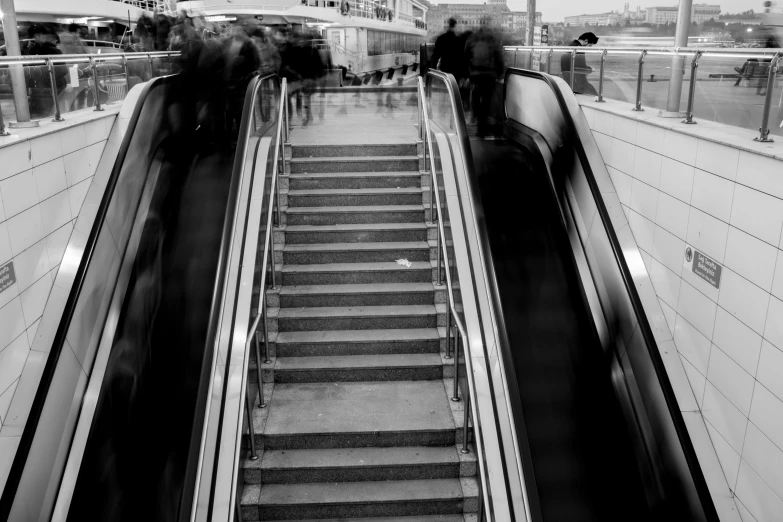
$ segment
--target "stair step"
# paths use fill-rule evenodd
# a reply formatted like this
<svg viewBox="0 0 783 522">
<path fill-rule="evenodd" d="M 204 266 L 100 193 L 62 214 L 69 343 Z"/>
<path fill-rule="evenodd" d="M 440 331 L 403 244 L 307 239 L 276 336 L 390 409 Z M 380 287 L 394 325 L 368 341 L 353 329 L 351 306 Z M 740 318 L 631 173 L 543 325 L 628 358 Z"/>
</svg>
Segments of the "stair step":
<svg viewBox="0 0 783 522">
<path fill-rule="evenodd" d="M 425 221 L 425 209 L 422 204 L 416 205 L 388 205 L 354 206 L 316 207 L 288 207 L 286 214 L 288 225 L 329 225 L 359 223 L 420 223 Z"/>
<path fill-rule="evenodd" d="M 417 261 L 425 262 L 430 260 L 430 246 L 427 241 L 408 241 L 410 242 L 330 243 L 286 244 L 283 253 L 285 263 L 292 264 L 370 263 L 375 262 L 387 262 L 398 259 L 407 259 L 412 262 Z"/>
<path fill-rule="evenodd" d="M 280 308 L 286 308 L 335 306 L 409 305 L 422 304 L 432 304 L 435 290 L 434 285 L 429 283 L 390 283 L 368 284 L 322 285 L 282 286 L 280 293 Z"/>
<path fill-rule="evenodd" d="M 443 379 L 443 365 L 439 354 L 429 354 L 326 356 L 302 357 L 278 357 L 275 364 L 274 378 L 276 383 L 333 382 L 388 381 L 410 381 Z"/>
<path fill-rule="evenodd" d="M 466 522 L 464 515 L 430 515 L 428 516 L 419 516 L 381 517 L 359 518 L 322 519 L 315 519 L 291 521 L 286 522 Z M 268 521 L 271 522 L 282 522 L 280 521 Z"/>
<path fill-rule="evenodd" d="M 417 223 L 372 223 L 321 225 L 290 225 L 286 227 L 286 244 L 305 244 L 338 242 L 343 243 L 401 242 L 420 241 L 428 240 L 428 227 L 424 222 Z"/>
<path fill-rule="evenodd" d="M 464 501 L 462 488 L 459 479 L 436 479 L 374 482 L 324 483 L 300 484 L 271 484 L 260 487 L 258 514 L 260 520 L 306 518 L 396 516 L 447 514 L 458 514 L 463 512 Z"/>
<path fill-rule="evenodd" d="M 323 157 L 293 158 L 290 161 L 291 174 L 318 172 L 361 172 L 366 171 L 373 172 L 418 171 L 419 161 L 416 155 L 404 155 L 402 156 L 345 156 Z"/>
<path fill-rule="evenodd" d="M 328 189 L 288 190 L 288 207 L 316 207 L 395 205 L 421 205 L 423 201 L 422 188 L 404 188 Z"/>
<path fill-rule="evenodd" d="M 437 329 L 433 328 L 418 329 L 342 330 L 294 332 L 280 332 L 277 337 L 276 346 L 278 357 L 298 357 L 328 355 L 337 356 L 343 355 L 429 353 L 439 353 L 440 337 Z"/>
<path fill-rule="evenodd" d="M 311 189 L 358 188 L 388 188 L 421 187 L 421 174 L 417 171 L 404 171 L 398 172 L 389 171 L 385 172 L 315 172 L 304 174 L 290 174 L 289 179 L 289 189 Z"/>
<path fill-rule="evenodd" d="M 423 381 L 345 382 L 293 384 L 275 384 L 263 437 L 264 450 L 416 446 L 453 446 L 455 439 L 455 426 L 442 380 Z"/>
<path fill-rule="evenodd" d="M 414 156 L 416 153 L 416 143 L 408 144 L 381 144 L 371 145 L 365 144 L 343 145 L 294 145 L 292 148 L 292 158 L 327 157 L 364 156 Z"/>
<path fill-rule="evenodd" d="M 366 448 L 283 450 L 266 451 L 260 461 L 245 460 L 245 482 L 253 484 L 284 484 L 330 482 L 348 482 L 458 478 L 460 474 L 460 461 L 455 447 L 412 447 L 374 448 Z"/>
<path fill-rule="evenodd" d="M 283 265 L 282 272 L 283 285 L 287 285 L 356 284 L 395 283 L 412 282 L 432 282 L 432 266 L 429 261 L 425 262 L 412 262 L 410 267 L 393 262 L 358 263 L 336 263 L 292 265 Z"/>
<path fill-rule="evenodd" d="M 433 328 L 437 326 L 437 317 L 436 306 L 430 305 L 336 307 L 294 308 L 283 308 L 279 310 L 278 319 L 278 328 L 279 332 L 294 331 L 337 330 L 392 328 L 400 329 L 409 328 Z"/>
</svg>

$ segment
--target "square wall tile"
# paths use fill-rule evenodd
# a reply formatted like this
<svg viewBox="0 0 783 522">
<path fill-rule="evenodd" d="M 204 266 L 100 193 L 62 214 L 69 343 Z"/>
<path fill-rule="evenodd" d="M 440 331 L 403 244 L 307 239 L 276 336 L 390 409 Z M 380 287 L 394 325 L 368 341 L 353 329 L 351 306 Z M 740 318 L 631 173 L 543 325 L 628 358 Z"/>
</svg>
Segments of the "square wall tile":
<svg viewBox="0 0 783 522">
<path fill-rule="evenodd" d="M 680 275 L 682 271 L 682 260 L 685 254 L 685 242 L 660 226 L 656 226 L 652 252 L 653 257 L 659 261 L 676 274 Z"/>
<path fill-rule="evenodd" d="M 658 207 L 656 217 L 656 223 L 682 240 L 686 239 L 690 211 L 690 207 L 685 203 L 663 192 L 659 192 L 658 197 Z"/>
<path fill-rule="evenodd" d="M 695 167 L 677 161 L 664 156 L 662 159 L 659 189 L 664 192 L 686 203 L 690 203 L 692 193 L 695 171 Z"/>
<path fill-rule="evenodd" d="M 681 275 L 684 282 L 688 283 L 712 301 L 718 303 L 719 291 L 709 283 L 693 272 L 693 260 L 689 261 L 688 260 L 687 256 L 683 256 L 683 263 Z"/>
<path fill-rule="evenodd" d="M 638 246 L 642 249 L 648 252 L 652 250 L 655 230 L 655 226 L 653 222 L 633 211 L 630 211 L 629 219 L 628 219 L 630 227 Z"/>
<path fill-rule="evenodd" d="M 728 232 L 728 224 L 718 219 L 695 208 L 691 208 L 688 227 L 687 242 L 706 255 L 719 263 L 723 263 Z"/>
<path fill-rule="evenodd" d="M 108 136 L 108 132 L 103 118 L 85 123 L 84 128 L 85 126 L 86 144 L 87 146 L 106 140 Z"/>
<path fill-rule="evenodd" d="M 732 204 L 735 183 L 731 181 L 709 173 L 700 169 L 696 169 L 694 177 L 693 190 L 691 198 L 691 205 L 727 223 L 729 222 L 731 216 Z"/>
<path fill-rule="evenodd" d="M 678 302 L 681 280 L 679 276 L 667 268 L 656 259 L 651 259 L 652 266 L 650 272 L 650 278 L 657 296 L 674 309 L 676 309 Z"/>
<path fill-rule="evenodd" d="M 4 147 L 0 151 L 2 151 L 3 163 L 3 169 L 0 169 L 0 180 L 2 180 L 33 168 L 32 156 L 29 140 Z"/>
<path fill-rule="evenodd" d="M 745 151 L 741 151 L 737 171 L 737 182 L 770 195 L 783 199 L 783 180 L 780 175 L 783 168 L 783 161 L 776 159 Z"/>
<path fill-rule="evenodd" d="M 780 377 L 783 376 L 783 352 L 766 340 L 764 340 L 761 347 L 761 352 L 756 379 L 779 399 L 783 400 L 783 379 Z"/>
<path fill-rule="evenodd" d="M 697 153 L 698 139 L 672 130 L 666 130 L 665 133 L 663 155 L 688 165 L 695 166 L 696 155 Z"/>
<path fill-rule="evenodd" d="M 749 423 L 746 436 L 742 458 L 776 495 L 783 498 L 783 451 L 772 443 L 753 423 Z"/>
<path fill-rule="evenodd" d="M 725 259 L 725 265 L 764 290 L 771 291 L 773 279 L 778 252 L 777 248 L 734 227 L 729 227 Z"/>
<path fill-rule="evenodd" d="M 675 326 L 674 340 L 678 350 L 684 358 L 688 360 L 698 372 L 705 376 L 707 375 L 709 357 L 711 348 L 711 342 L 678 313 Z"/>
<path fill-rule="evenodd" d="M 52 285 L 51 273 L 47 273 L 21 294 L 21 302 L 25 319 L 26 327 L 30 327 L 42 316 Z"/>
<path fill-rule="evenodd" d="M 595 111 L 593 118 L 593 130 L 609 136 L 614 136 L 613 132 L 614 122 L 614 116 L 610 113 L 599 111 Z"/>
<path fill-rule="evenodd" d="M 25 290 L 36 281 L 49 271 L 51 267 L 49 261 L 45 240 L 41 240 L 15 257 L 14 262 L 17 281 L 20 292 Z"/>
<path fill-rule="evenodd" d="M 633 177 L 657 189 L 659 185 L 662 161 L 662 156 L 656 153 L 647 150 L 643 148 L 636 148 L 635 153 L 634 160 Z"/>
<path fill-rule="evenodd" d="M 681 361 L 695 398 L 700 409 L 703 403 L 704 389 L 706 383 L 706 379 L 684 356 L 680 355 Z"/>
<path fill-rule="evenodd" d="M 751 375 L 755 376 L 756 370 L 759 366 L 759 358 L 762 340 L 761 336 L 724 309 L 718 306 L 715 327 L 712 341 L 716 345 Z"/>
<path fill-rule="evenodd" d="M 633 144 L 636 144 L 637 127 L 637 123 L 635 119 L 614 115 L 614 124 L 612 134 L 613 136 Z"/>
<path fill-rule="evenodd" d="M 8 235 L 10 240 L 12 251 L 16 256 L 43 238 L 43 226 L 40 207 L 37 205 L 9 219 L 5 222 L 8 228 Z"/>
<path fill-rule="evenodd" d="M 728 443 L 737 453 L 741 453 L 748 419 L 708 380 L 705 387 L 705 393 L 702 411 L 705 418 Z"/>
<path fill-rule="evenodd" d="M 71 209 L 71 205 L 68 192 L 64 191 L 46 200 L 41 202 L 40 207 L 42 218 L 44 236 L 48 235 L 60 228 L 72 219 Z"/>
<path fill-rule="evenodd" d="M 771 293 L 779 299 L 783 300 L 783 251 L 778 250 L 777 255 L 776 268 L 775 266 L 773 284 L 771 289 Z"/>
<path fill-rule="evenodd" d="M 606 167 L 609 173 L 616 192 L 621 203 L 627 206 L 630 204 L 630 198 L 633 179 L 632 177 L 615 169 L 612 167 Z"/>
<path fill-rule="evenodd" d="M 735 496 L 733 499 L 735 501 L 737 509 L 741 519 L 741 522 L 758 522 L 756 518 L 752 515 L 746 506 L 740 501 L 738 497 Z"/>
<path fill-rule="evenodd" d="M 736 179 L 739 156 L 739 149 L 734 148 L 721 144 L 708 141 L 703 139 L 699 141 L 697 150 L 696 167 L 710 173 L 732 181 Z"/>
<path fill-rule="evenodd" d="M 612 158 L 611 166 L 629 175 L 633 173 L 635 147 L 636 146 L 614 137 L 612 147 Z"/>
<path fill-rule="evenodd" d="M 724 267 L 721 278 L 721 284 L 718 303 L 721 307 L 758 333 L 763 332 L 768 310 L 770 295 L 766 292 L 729 269 Z"/>
<path fill-rule="evenodd" d="M 661 308 L 672 338 L 673 338 L 676 319 L 677 314 L 675 309 L 659 298 L 659 304 Z"/>
<path fill-rule="evenodd" d="M 758 522 L 778 522 L 780 519 L 780 513 L 783 513 L 783 502 L 756 473 L 752 470 L 750 466 L 746 461 L 742 460 L 740 466 L 735 493 L 741 502 Z"/>
<path fill-rule="evenodd" d="M 708 431 L 711 443 L 714 448 L 729 487 L 733 491 L 736 486 L 737 475 L 739 470 L 740 460 L 740 456 L 723 437 L 717 431 L 709 422 L 706 422 L 707 431 Z"/>
<path fill-rule="evenodd" d="M 655 126 L 647 124 L 643 122 L 638 122 L 636 129 L 636 142 L 637 146 L 661 154 L 664 152 L 664 147 L 665 129 Z"/>
<path fill-rule="evenodd" d="M 758 383 L 755 388 L 749 419 L 779 448 L 783 448 L 783 402 L 762 385 Z"/>
<path fill-rule="evenodd" d="M 83 148 L 87 146 L 87 144 L 84 124 L 79 124 L 61 131 L 60 136 L 63 154 L 67 154 Z"/>
<path fill-rule="evenodd" d="M 43 164 L 63 155 L 61 139 L 58 131 L 54 133 L 42 136 L 30 140 L 30 144 L 32 155 L 33 167 Z"/>
<path fill-rule="evenodd" d="M 23 312 L 20 299 L 17 297 L 0 309 L 0 323 L 3 327 L 0 331 L 0 350 L 4 350 L 8 346 L 24 332 L 25 328 Z M 0 373 L 3 373 L 3 364 L 0 364 Z M 6 387 L 14 380 L 12 379 L 7 382 Z"/>
<path fill-rule="evenodd" d="M 68 195 L 70 203 L 70 211 L 73 218 L 77 218 L 90 186 L 92 177 L 73 186 L 68 189 Z"/>
<path fill-rule="evenodd" d="M 10 344 L 0 351 L 0 389 L 5 390 L 15 382 L 20 376 L 29 352 L 28 340 L 26 335 L 22 334 L 14 339 Z"/>
<path fill-rule="evenodd" d="M 775 297 L 770 297 L 764 332 L 764 337 L 775 346 L 783 350 L 783 302 Z"/>
<path fill-rule="evenodd" d="M 753 377 L 717 347 L 713 345 L 710 357 L 707 379 L 711 383 L 745 415 L 749 415 L 750 407 L 755 381 Z"/>
<path fill-rule="evenodd" d="M 12 399 L 18 383 L 18 379 L 3 391 L 0 391 L 0 428 L 2 425 L 3 421 L 6 417 Z"/>
<path fill-rule="evenodd" d="M 57 158 L 33 169 L 33 174 L 37 185 L 39 201 L 47 199 L 67 188 L 64 165 L 62 158 Z"/>
<path fill-rule="evenodd" d="M 0 264 L 3 264 L 13 257 L 13 254 L 9 237 L 7 223 L 5 222 L 0 222 Z"/>
<path fill-rule="evenodd" d="M 2 200 L 2 196 L 0 193 L 0 222 L 4 222 L 6 219 L 6 217 L 4 205 Z"/>
<path fill-rule="evenodd" d="M 34 176 L 32 170 L 28 170 L 0 181 L 0 196 L 2 196 L 5 214 L 8 219 L 30 208 L 38 203 L 38 193 Z"/>
<path fill-rule="evenodd" d="M 608 166 L 612 164 L 612 155 L 613 137 L 601 133 L 594 130 L 593 135 L 597 145 L 605 164 Z"/>
<path fill-rule="evenodd" d="M 658 203 L 658 190 L 638 180 L 634 179 L 632 185 L 630 207 L 635 211 L 651 221 L 655 223 Z"/>
<path fill-rule="evenodd" d="M 71 221 L 45 238 L 50 267 L 58 265 L 62 259 L 73 229 L 74 221 Z"/>
<path fill-rule="evenodd" d="M 730 224 L 772 245 L 776 245 L 779 243 L 783 226 L 783 200 L 737 184 L 735 192 L 731 216 Z"/>
<path fill-rule="evenodd" d="M 717 308 L 716 304 L 709 299 L 690 285 L 684 282 L 680 286 L 680 295 L 678 305 L 677 313 L 686 320 L 708 339 L 712 338 Z"/>
</svg>

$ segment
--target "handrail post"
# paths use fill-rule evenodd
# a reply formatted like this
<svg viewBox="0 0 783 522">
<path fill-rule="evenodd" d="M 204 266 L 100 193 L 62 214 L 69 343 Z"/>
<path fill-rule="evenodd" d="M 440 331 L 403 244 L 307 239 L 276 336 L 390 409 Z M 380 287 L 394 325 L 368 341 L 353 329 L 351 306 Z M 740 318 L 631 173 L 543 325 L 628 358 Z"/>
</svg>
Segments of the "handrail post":
<svg viewBox="0 0 783 522">
<path fill-rule="evenodd" d="M 551 62 L 553 57 L 554 49 L 550 47 L 549 54 L 547 61 L 546 72 L 547 74 L 551 74 Z"/>
<path fill-rule="evenodd" d="M 50 84 L 51 84 L 51 89 L 52 99 L 55 111 L 54 117 L 52 121 L 57 122 L 61 122 L 65 120 L 61 116 L 57 95 L 57 90 L 55 73 L 53 64 L 50 58 L 46 60 Z"/>
<path fill-rule="evenodd" d="M 150 78 L 153 78 L 154 76 L 154 72 L 153 59 L 150 53 L 147 53 L 148 63 L 149 61 L 150 73 Z"/>
<path fill-rule="evenodd" d="M 774 140 L 769 137 L 770 132 L 769 125 L 769 121 L 772 97 L 772 92 L 774 88 L 774 82 L 777 72 L 780 60 L 780 54 L 776 53 L 770 63 L 767 84 L 767 88 L 762 117 L 762 122 L 759 130 L 761 134 L 753 141 L 764 142 L 773 142 Z"/>
<path fill-rule="evenodd" d="M 278 172 L 278 181 L 275 186 L 276 210 L 277 227 L 282 229 L 282 215 L 281 208 L 279 176 L 281 172 L 285 175 L 285 146 L 280 135 L 279 143 L 280 153 Z M 274 267 L 274 258 L 272 261 Z"/>
<path fill-rule="evenodd" d="M 644 59 L 646 55 L 647 50 L 642 50 L 640 56 L 638 60 L 638 67 L 637 88 L 635 106 L 632 110 L 635 111 L 644 111 L 641 104 L 642 94 L 642 85 L 643 73 Z"/>
<path fill-rule="evenodd" d="M 469 420 L 470 398 L 470 394 L 464 394 L 465 399 L 464 408 L 463 442 L 462 449 L 459 451 L 463 454 L 469 453 Z M 483 504 L 479 501 L 479 505 Z"/>
<path fill-rule="evenodd" d="M 574 72 L 575 66 L 576 50 L 572 49 L 571 53 L 570 62 L 569 86 L 573 91 L 575 71 Z"/>
<path fill-rule="evenodd" d="M 249 386 L 246 386 L 246 402 L 245 407 L 248 423 L 249 436 L 251 452 L 250 460 L 257 460 L 258 456 L 256 451 L 255 438 L 255 432 L 253 424 L 253 420 L 250 408 L 250 403 L 251 399 Z"/>
<path fill-rule="evenodd" d="M 437 252 L 436 273 L 436 281 L 435 286 L 442 286 L 441 261 L 442 263 L 441 248 L 441 242 L 445 239 L 441 237 L 440 226 L 436 226 L 436 248 Z"/>
<path fill-rule="evenodd" d="M 127 56 L 124 53 L 122 56 L 124 72 L 126 81 L 126 95 L 128 94 L 131 88 L 130 85 L 130 76 L 129 72 Z"/>
<path fill-rule="evenodd" d="M 607 55 L 607 51 L 603 50 L 602 52 L 600 65 L 599 78 L 599 85 L 598 94 L 594 102 L 602 103 L 606 101 L 603 98 L 604 75 L 605 71 L 605 64 Z"/>
<path fill-rule="evenodd" d="M 447 309 L 446 332 L 446 344 L 447 352 L 445 358 L 450 359 L 452 358 L 451 351 L 451 331 L 452 321 L 451 308 L 448 302 L 448 295 L 447 297 Z"/>
<path fill-rule="evenodd" d="M 514 67 L 518 66 L 517 65 L 517 56 L 518 50 L 519 49 L 515 48 L 514 53 L 514 61 L 513 59 Z"/>
<path fill-rule="evenodd" d="M 274 231 L 270 234 L 269 257 L 269 263 L 271 266 L 271 287 L 274 291 L 277 289 L 276 280 L 276 265 L 275 261 L 274 236 Z"/>
<path fill-rule="evenodd" d="M 701 51 L 696 51 L 691 64 L 691 76 L 689 82 L 689 88 L 688 103 L 686 113 L 686 118 L 682 123 L 689 124 L 697 124 L 693 120 L 693 114 L 695 98 L 696 83 L 696 79 L 699 59 L 701 55 Z"/>
<path fill-rule="evenodd" d="M 96 106 L 94 111 L 103 111 L 100 101 L 100 92 L 98 82 L 97 66 L 93 57 L 90 55 L 89 59 L 93 77 L 94 88 L 95 102 Z"/>
<path fill-rule="evenodd" d="M 2 114 L 2 111 L 0 111 L 0 137 L 7 136 L 11 135 L 10 134 L 6 129 Z"/>
<path fill-rule="evenodd" d="M 451 399 L 452 402 L 458 402 L 461 400 L 459 396 L 459 364 L 460 342 L 461 337 L 459 327 L 456 332 L 455 340 L 454 355 L 454 376 L 453 395 Z"/>
<path fill-rule="evenodd" d="M 259 408 L 265 408 L 266 404 L 264 399 L 263 386 L 263 377 L 262 373 L 259 340 L 259 333 L 257 327 L 254 334 L 255 346 L 255 350 L 257 373 L 257 378 L 259 385 Z M 260 294 L 260 299 L 265 299 L 265 293 L 263 290 Z"/>
<path fill-rule="evenodd" d="M 268 324 L 268 320 L 267 307 L 265 302 L 261 302 L 260 305 L 262 309 L 262 315 L 264 338 L 264 364 L 270 364 L 271 362 L 269 355 L 269 345 Z M 260 293 L 265 296 L 265 290 L 266 289 L 262 288 Z"/>
</svg>

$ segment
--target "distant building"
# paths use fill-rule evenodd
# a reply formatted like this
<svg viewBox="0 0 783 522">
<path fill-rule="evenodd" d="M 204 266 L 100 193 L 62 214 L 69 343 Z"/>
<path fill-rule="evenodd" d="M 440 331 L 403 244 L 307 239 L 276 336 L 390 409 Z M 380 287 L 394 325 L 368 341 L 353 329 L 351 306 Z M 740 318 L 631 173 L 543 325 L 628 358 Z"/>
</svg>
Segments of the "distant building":
<svg viewBox="0 0 783 522">
<path fill-rule="evenodd" d="M 646 10 L 642 10 L 641 6 L 638 4 L 635 11 L 630 11 L 630 4 L 625 2 L 622 17 L 622 21 L 629 21 L 636 24 L 645 22 L 647 15 Z"/>
<path fill-rule="evenodd" d="M 433 39 L 445 30 L 449 19 L 453 18 L 457 20 L 457 30 L 462 31 L 470 30 L 474 31 L 482 27 L 492 28 L 504 36 L 511 38 L 524 38 L 527 19 L 527 12 L 511 11 L 508 7 L 505 0 L 489 0 L 484 4 L 472 4 L 444 3 L 433 5 L 427 12 L 427 18 L 428 38 Z M 540 26 L 542 17 L 541 12 L 536 12 L 536 24 Z"/>
<path fill-rule="evenodd" d="M 608 12 L 610 13 L 590 14 L 585 14 L 565 17 L 565 24 L 568 26 L 583 26 L 587 25 L 596 26 L 605 26 L 614 25 L 620 22 L 621 18 L 621 14 L 614 12 Z"/>
<path fill-rule="evenodd" d="M 647 23 L 656 24 L 677 23 L 678 7 L 675 6 L 671 7 L 647 7 Z M 713 19 L 717 20 L 721 12 L 720 5 L 705 4 L 692 4 L 691 21 L 700 24 Z"/>
</svg>

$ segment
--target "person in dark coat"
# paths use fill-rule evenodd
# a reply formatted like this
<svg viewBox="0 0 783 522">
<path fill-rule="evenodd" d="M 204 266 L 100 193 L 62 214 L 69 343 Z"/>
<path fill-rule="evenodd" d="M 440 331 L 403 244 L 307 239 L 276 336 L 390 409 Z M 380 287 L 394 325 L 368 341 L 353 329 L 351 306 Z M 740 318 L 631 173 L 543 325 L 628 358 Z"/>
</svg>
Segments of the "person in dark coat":
<svg viewBox="0 0 783 522">
<path fill-rule="evenodd" d="M 585 53 L 577 53 L 574 61 L 573 92 L 578 93 L 596 95 L 598 91 L 587 81 L 587 75 L 591 73 L 593 69 L 586 64 Z M 598 38 L 593 32 L 588 32 L 583 34 L 577 39 L 568 44 L 573 47 L 589 47 L 598 43 Z M 562 77 L 566 82 L 570 83 L 571 77 L 571 53 L 565 53 L 561 55 L 561 71 Z"/>
<path fill-rule="evenodd" d="M 455 28 L 457 23 L 454 18 L 450 18 L 448 22 L 448 27 L 447 31 L 440 35 L 436 40 L 431 62 L 431 66 L 444 72 L 452 74 L 458 82 L 465 76 L 464 55 L 464 43 L 456 33 Z"/>
<path fill-rule="evenodd" d="M 504 72 L 504 66 L 502 48 L 496 36 L 490 31 L 482 27 L 471 36 L 466 44 L 465 55 L 469 65 L 470 79 L 473 88 L 471 102 L 474 117 L 477 123 L 479 137 L 484 137 L 488 131 L 489 118 L 496 81 Z"/>
</svg>

